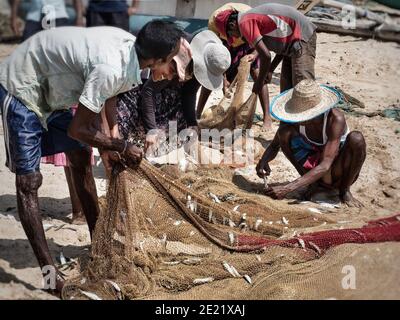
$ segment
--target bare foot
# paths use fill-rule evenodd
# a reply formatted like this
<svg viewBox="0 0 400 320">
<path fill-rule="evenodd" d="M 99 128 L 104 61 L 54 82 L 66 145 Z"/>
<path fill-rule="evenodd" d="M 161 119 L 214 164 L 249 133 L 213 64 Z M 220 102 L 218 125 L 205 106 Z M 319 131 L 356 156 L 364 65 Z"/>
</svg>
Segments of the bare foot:
<svg viewBox="0 0 400 320">
<path fill-rule="evenodd" d="M 77 225 L 82 225 L 86 224 L 86 220 L 84 215 L 80 212 L 78 213 L 73 213 L 72 216 L 71 223 Z"/>
<path fill-rule="evenodd" d="M 350 191 L 346 191 L 344 194 L 340 195 L 340 198 L 343 204 L 344 202 L 347 206 L 352 207 L 360 208 L 364 206 L 360 201 L 353 197 L 353 196 Z"/>
<path fill-rule="evenodd" d="M 271 119 L 267 118 L 269 119 L 264 119 L 263 126 L 263 130 L 266 131 L 271 131 L 272 129 L 272 123 Z"/>
</svg>

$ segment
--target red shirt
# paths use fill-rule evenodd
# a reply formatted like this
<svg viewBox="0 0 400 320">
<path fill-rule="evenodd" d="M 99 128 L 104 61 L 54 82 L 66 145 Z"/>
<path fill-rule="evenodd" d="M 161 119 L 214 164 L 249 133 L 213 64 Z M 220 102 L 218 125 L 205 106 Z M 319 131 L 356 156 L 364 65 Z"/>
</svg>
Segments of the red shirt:
<svg viewBox="0 0 400 320">
<path fill-rule="evenodd" d="M 294 42 L 302 40 L 306 42 L 311 38 L 316 28 L 306 17 L 295 9 L 289 6 L 277 4 L 264 4 L 239 15 L 239 28 L 242 35 L 250 45 L 255 46 L 262 38 L 269 50 L 279 54 L 290 55 L 290 50 Z"/>
</svg>

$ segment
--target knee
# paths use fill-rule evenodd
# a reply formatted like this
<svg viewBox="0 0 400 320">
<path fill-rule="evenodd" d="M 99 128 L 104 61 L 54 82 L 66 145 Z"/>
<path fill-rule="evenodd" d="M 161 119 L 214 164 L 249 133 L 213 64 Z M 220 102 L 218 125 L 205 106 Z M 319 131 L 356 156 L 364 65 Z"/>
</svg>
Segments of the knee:
<svg viewBox="0 0 400 320">
<path fill-rule="evenodd" d="M 348 138 L 347 136 L 349 146 L 353 148 L 361 151 L 365 151 L 366 147 L 366 143 L 364 137 L 362 133 L 358 131 L 353 131 L 349 133 Z"/>
<path fill-rule="evenodd" d="M 16 178 L 16 184 L 17 192 L 23 194 L 36 193 L 39 188 L 42 184 L 42 176 L 40 172 L 36 172 L 32 173 L 23 175 L 17 175 Z"/>
<path fill-rule="evenodd" d="M 91 162 L 91 151 L 87 148 L 82 148 L 82 149 L 71 151 L 67 153 L 66 154 L 70 163 L 71 168 L 85 168 L 90 166 Z"/>
</svg>

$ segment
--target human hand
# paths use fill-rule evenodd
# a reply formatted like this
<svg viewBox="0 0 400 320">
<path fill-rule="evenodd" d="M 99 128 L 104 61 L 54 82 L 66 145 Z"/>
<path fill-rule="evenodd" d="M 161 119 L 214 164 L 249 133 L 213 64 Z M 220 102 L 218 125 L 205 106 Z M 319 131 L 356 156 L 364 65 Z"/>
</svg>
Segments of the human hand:
<svg viewBox="0 0 400 320">
<path fill-rule="evenodd" d="M 122 155 L 124 161 L 125 159 L 125 164 L 129 167 L 134 169 L 138 167 L 143 157 L 143 151 L 139 148 L 135 146 L 132 144 L 128 144 L 128 145 L 124 153 Z"/>
<path fill-rule="evenodd" d="M 157 144 L 158 136 L 157 134 L 147 134 L 146 136 L 144 148 L 144 152 L 147 153 L 148 150 L 153 148 Z"/>
<path fill-rule="evenodd" d="M 134 6 L 130 6 L 128 9 L 128 14 L 129 16 L 133 15 L 137 13 L 137 8 Z"/>
<path fill-rule="evenodd" d="M 262 159 L 257 163 L 256 170 L 257 174 L 260 178 L 264 178 L 265 176 L 269 176 L 271 173 L 271 169 L 268 162 L 266 160 Z"/>
<path fill-rule="evenodd" d="M 20 24 L 17 17 L 11 17 L 11 21 L 10 22 L 11 28 L 15 36 L 20 36 L 21 34 L 20 28 Z"/>
<path fill-rule="evenodd" d="M 85 27 L 84 20 L 82 16 L 81 17 L 77 17 L 75 21 L 75 26 L 81 27 Z"/>
<path fill-rule="evenodd" d="M 256 59 L 258 55 L 256 52 L 255 53 L 249 54 L 244 57 L 247 61 L 248 62 L 254 62 Z"/>
<path fill-rule="evenodd" d="M 284 198 L 291 190 L 286 186 L 288 185 L 284 185 L 282 186 L 278 186 L 270 187 L 265 191 L 266 195 L 274 199 L 280 200 Z"/>
</svg>

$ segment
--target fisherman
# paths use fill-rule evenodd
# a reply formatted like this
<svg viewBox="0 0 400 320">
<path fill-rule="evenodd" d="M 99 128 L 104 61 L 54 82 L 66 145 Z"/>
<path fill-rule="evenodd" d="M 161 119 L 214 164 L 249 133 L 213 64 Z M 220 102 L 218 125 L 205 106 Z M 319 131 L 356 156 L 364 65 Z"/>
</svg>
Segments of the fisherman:
<svg viewBox="0 0 400 320">
<path fill-rule="evenodd" d="M 204 87 L 211 91 L 221 89 L 223 85 L 223 75 L 230 65 L 231 61 L 230 53 L 215 34 L 207 29 L 195 34 L 185 34 L 181 40 L 179 53 L 174 57 L 170 64 L 165 66 L 170 77 L 166 79 L 157 79 L 157 75 L 152 75 L 144 84 L 140 90 L 134 89 L 118 96 L 117 110 L 119 129 L 118 134 L 125 138 L 145 142 L 145 152 L 151 147 L 150 151 L 157 149 L 157 144 L 160 140 L 160 131 L 169 132 L 169 121 L 176 121 L 178 133 L 187 128 L 198 131 L 196 116 L 196 106 L 197 94 L 200 87 Z"/>
<path fill-rule="evenodd" d="M 61 152 L 65 152 L 71 165 L 73 180 L 92 236 L 99 211 L 95 185 L 90 164 L 90 153 L 87 146 L 97 147 L 109 162 L 121 159 L 131 167 L 137 166 L 142 157 L 142 151 L 127 141 L 110 137 L 107 131 L 115 125 L 109 116 L 99 116 L 102 109 L 109 109 L 118 94 L 124 92 L 141 83 L 140 69 L 151 68 L 157 77 L 169 77 L 162 64 L 168 64 L 179 49 L 178 45 L 183 33 L 174 23 L 157 20 L 149 23 L 140 30 L 137 38 L 122 29 L 111 27 L 80 28 L 76 27 L 62 27 L 41 32 L 33 36 L 19 46 L 0 66 L 0 107 L 1 107 L 8 167 L 16 176 L 18 212 L 21 222 L 41 268 L 54 265 L 45 237 L 41 219 L 38 198 L 38 190 L 42 183 L 42 177 L 39 166 L 41 157 Z M 63 285 L 62 275 L 57 270 L 56 292 L 60 291 Z M 73 118 L 68 106 L 79 104 L 76 113 Z"/>
<path fill-rule="evenodd" d="M 243 13 L 251 9 L 251 7 L 245 4 L 239 3 L 227 3 L 213 12 L 210 17 L 208 23 L 208 29 L 214 32 L 221 39 L 223 43 L 228 49 L 231 55 L 231 65 L 224 75 L 224 82 L 223 91 L 225 92 L 236 77 L 241 59 L 246 56 L 252 62 L 250 70 L 250 74 L 253 80 L 256 81 L 259 75 L 260 62 L 256 50 L 250 45 L 240 38 L 233 39 L 228 37 L 225 32 L 224 21 L 218 18 L 218 14 L 225 11 Z M 199 101 L 197 109 L 197 117 L 200 118 L 205 105 L 211 91 L 202 86 L 201 93 L 199 97 Z M 268 105 L 266 105 L 261 102 L 264 114 L 263 123 L 264 128 L 269 129 L 271 128 L 271 118 L 270 118 Z M 261 90 L 268 90 L 267 84 L 265 83 Z"/>
<path fill-rule="evenodd" d="M 310 195 L 317 185 L 331 189 L 337 189 L 342 202 L 352 206 L 360 207 L 361 203 L 353 197 L 350 191 L 350 186 L 357 180 L 366 156 L 366 144 L 362 133 L 358 131 L 350 131 L 342 112 L 335 107 L 340 100 L 340 95 L 336 90 L 330 87 L 319 85 L 313 80 L 303 80 L 292 89 L 286 91 L 275 98 L 272 102 L 270 109 L 272 116 L 281 121 L 279 128 L 273 140 L 264 153 L 256 168 L 257 174 L 261 177 L 269 176 L 271 172 L 269 164 L 281 150 L 302 177 L 283 185 L 267 187 L 266 194 L 275 199 L 282 199 L 289 193 L 304 187 L 309 187 Z"/>
<path fill-rule="evenodd" d="M 268 3 L 254 8 L 243 13 L 236 11 L 228 10 L 220 12 L 215 19 L 219 21 L 219 31 L 226 34 L 228 38 L 228 42 L 232 42 L 237 38 L 241 38 L 257 50 L 260 61 L 260 68 L 259 75 L 253 86 L 253 91 L 259 95 L 262 106 L 267 109 L 269 105 L 269 95 L 268 90 L 263 90 L 265 82 L 270 83 L 272 78 L 272 73 L 283 59 L 281 71 L 280 86 L 281 92 L 292 88 L 302 80 L 307 79 L 315 80 L 314 67 L 316 47 L 316 26 L 309 21 L 305 16 L 294 8 L 290 6 L 273 3 Z M 275 58 L 271 61 L 271 51 L 276 54 Z"/>
</svg>

